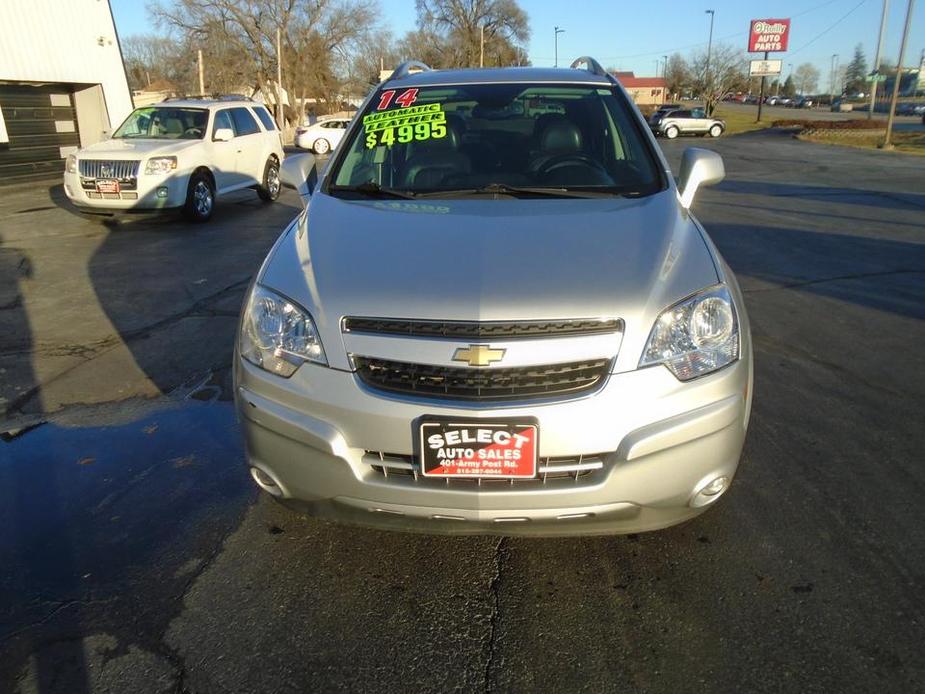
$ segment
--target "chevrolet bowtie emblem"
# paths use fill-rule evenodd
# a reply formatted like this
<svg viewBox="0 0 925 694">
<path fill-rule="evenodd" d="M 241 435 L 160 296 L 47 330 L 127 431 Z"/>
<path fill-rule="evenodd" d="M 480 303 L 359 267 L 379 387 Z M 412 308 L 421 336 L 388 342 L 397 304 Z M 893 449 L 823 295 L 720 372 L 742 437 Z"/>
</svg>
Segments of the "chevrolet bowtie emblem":
<svg viewBox="0 0 925 694">
<path fill-rule="evenodd" d="M 493 349 L 489 345 L 477 344 L 473 344 L 465 348 L 460 348 L 456 350 L 453 356 L 454 361 L 466 362 L 469 366 L 478 367 L 487 366 L 494 362 L 498 362 L 502 360 L 506 350 L 504 349 Z"/>
</svg>

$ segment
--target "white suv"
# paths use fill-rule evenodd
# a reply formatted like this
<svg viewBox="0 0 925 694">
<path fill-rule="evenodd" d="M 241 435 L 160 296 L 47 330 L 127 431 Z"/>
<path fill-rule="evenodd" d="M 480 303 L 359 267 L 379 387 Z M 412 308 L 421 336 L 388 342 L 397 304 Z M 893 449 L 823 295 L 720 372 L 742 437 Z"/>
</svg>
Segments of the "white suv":
<svg viewBox="0 0 925 694">
<path fill-rule="evenodd" d="M 280 193 L 279 167 L 283 157 L 282 139 L 266 107 L 252 101 L 240 99 L 219 99 L 172 100 L 136 109 L 109 139 L 87 147 L 68 157 L 64 177 L 65 192 L 72 203 L 80 207 L 106 211 L 181 209 L 192 221 L 202 222 L 212 216 L 215 196 L 246 188 L 254 188 L 262 200 L 274 201 Z"/>
</svg>

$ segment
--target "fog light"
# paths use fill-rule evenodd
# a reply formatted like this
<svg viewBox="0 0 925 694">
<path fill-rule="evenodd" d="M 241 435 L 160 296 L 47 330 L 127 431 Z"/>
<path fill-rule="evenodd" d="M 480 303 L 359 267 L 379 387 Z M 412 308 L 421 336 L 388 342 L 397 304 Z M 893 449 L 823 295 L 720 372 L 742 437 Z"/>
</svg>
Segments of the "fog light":
<svg viewBox="0 0 925 694">
<path fill-rule="evenodd" d="M 164 187 L 157 187 L 156 194 L 158 198 L 168 198 L 168 189 L 165 185 Z"/>
<path fill-rule="evenodd" d="M 273 477 L 264 471 L 256 467 L 251 467 L 250 471 L 253 479 L 262 489 L 274 496 L 279 497 L 283 496 L 283 492 L 280 486 Z"/>
<path fill-rule="evenodd" d="M 713 496 L 720 493 L 725 489 L 728 480 L 724 475 L 715 479 L 702 489 L 701 493 L 707 496 Z"/>
<path fill-rule="evenodd" d="M 697 489 L 691 499 L 690 504 L 691 507 L 702 507 L 717 500 L 728 487 L 729 483 L 728 477 L 724 476 L 719 476 L 709 481 L 705 484 Z"/>
</svg>

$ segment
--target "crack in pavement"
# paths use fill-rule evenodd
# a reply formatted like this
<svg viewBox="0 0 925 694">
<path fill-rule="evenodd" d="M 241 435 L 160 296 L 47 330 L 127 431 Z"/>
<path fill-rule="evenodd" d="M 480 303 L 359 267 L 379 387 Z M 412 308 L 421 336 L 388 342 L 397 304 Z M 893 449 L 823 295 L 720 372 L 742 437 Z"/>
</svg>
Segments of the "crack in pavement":
<svg viewBox="0 0 925 694">
<path fill-rule="evenodd" d="M 495 547 L 494 564 L 494 573 L 490 581 L 489 590 L 494 600 L 490 616 L 490 625 L 487 643 L 487 657 L 483 677 L 483 689 L 486 693 L 491 691 L 491 676 L 494 663 L 495 650 L 501 605 L 500 586 L 502 569 L 505 559 L 509 554 L 509 550 L 505 544 L 506 537 L 500 537 Z"/>
<path fill-rule="evenodd" d="M 797 288 L 832 282 L 888 276 L 906 274 L 922 274 L 925 270 L 905 269 L 892 270 L 877 272 L 852 274 L 825 278 L 821 278 L 764 288 L 743 289 L 744 294 L 766 293 L 780 290 Z"/>
<path fill-rule="evenodd" d="M 100 599 L 74 599 L 61 602 L 58 606 L 42 617 L 21 627 L 0 636 L 0 645 L 4 644 L 21 635 L 31 629 L 43 626 L 61 612 L 74 606 L 81 606 L 85 607 L 89 606 L 109 604 L 119 599 L 115 597 Z"/>
<path fill-rule="evenodd" d="M 209 308 L 209 304 L 248 284 L 252 276 L 248 276 L 202 298 L 184 310 L 165 317 L 147 325 L 96 341 L 97 345 L 112 340 L 103 346 L 89 352 L 87 356 L 76 353 L 82 360 L 63 370 L 44 382 L 37 384 L 8 403 L 4 411 L 3 416 L 9 418 L 46 387 L 80 367 L 106 354 L 119 346 L 140 338 L 148 337 L 152 333 L 167 327 L 187 318 L 199 315 L 212 316 L 238 315 Z M 0 356 L 6 356 L 1 352 Z"/>
</svg>

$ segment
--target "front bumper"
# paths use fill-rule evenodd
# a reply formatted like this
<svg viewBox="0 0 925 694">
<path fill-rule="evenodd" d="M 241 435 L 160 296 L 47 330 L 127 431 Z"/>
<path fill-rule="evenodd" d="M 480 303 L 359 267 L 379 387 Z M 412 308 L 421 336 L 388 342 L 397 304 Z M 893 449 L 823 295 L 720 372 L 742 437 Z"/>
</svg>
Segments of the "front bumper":
<svg viewBox="0 0 925 694">
<path fill-rule="evenodd" d="M 704 500 L 696 492 L 718 476 L 732 481 L 739 463 L 748 421 L 752 377 L 750 351 L 746 350 L 742 359 L 716 373 L 685 384 L 677 381 L 663 366 L 612 375 L 598 392 L 566 401 L 475 408 L 390 397 L 367 391 L 352 373 L 305 364 L 289 380 L 273 376 L 236 357 L 236 402 L 250 465 L 272 478 L 281 502 L 314 515 L 371 526 L 436 533 L 526 535 L 575 535 L 629 533 L 663 528 L 694 517 L 723 494 Z M 423 415 L 485 418 L 531 416 L 540 422 L 540 457 L 596 455 L 604 459 L 604 468 L 580 477 L 507 483 L 425 479 L 404 475 L 385 475 L 374 467 L 379 452 L 412 456 L 417 420 Z"/>
<path fill-rule="evenodd" d="M 103 211 L 124 211 L 139 210 L 154 211 L 164 209 L 174 209 L 185 205 L 189 175 L 156 176 L 143 174 L 138 176 L 135 190 L 128 190 L 118 194 L 94 194 L 96 190 L 87 190 L 83 188 L 80 175 L 76 173 L 64 173 L 64 191 L 70 202 L 78 207 Z"/>
</svg>

